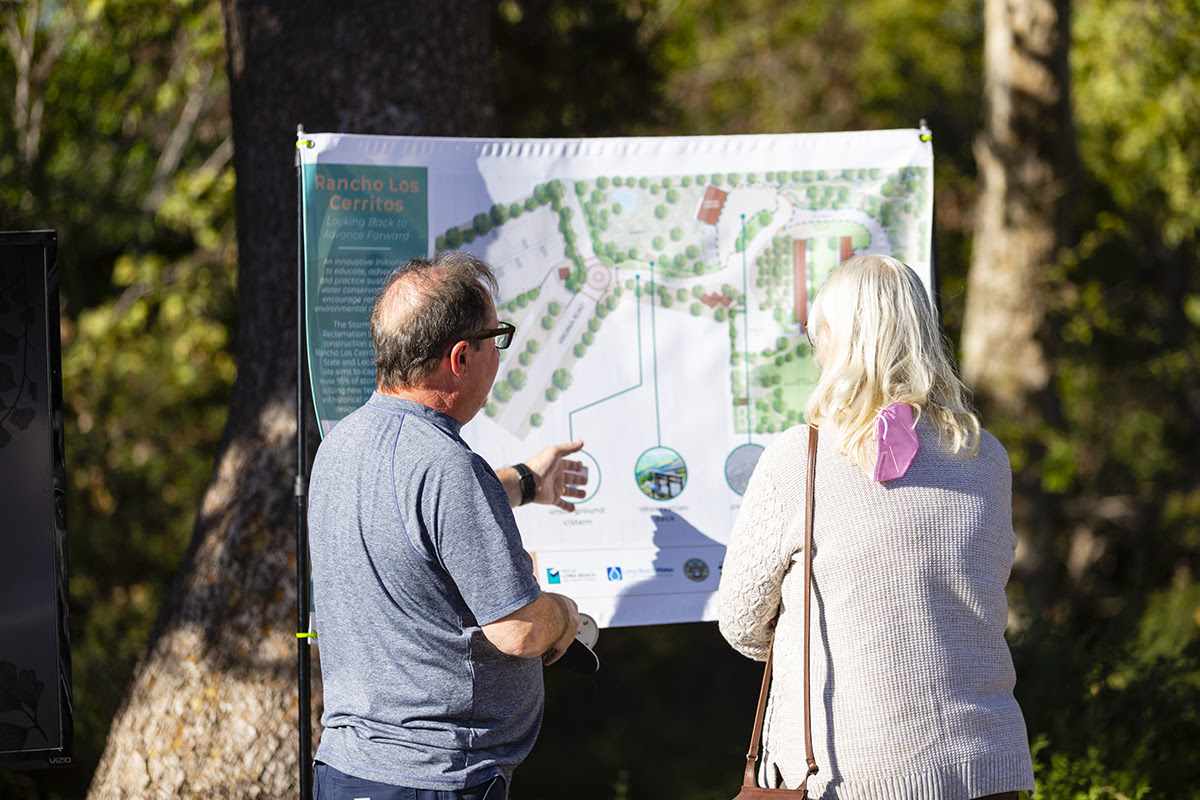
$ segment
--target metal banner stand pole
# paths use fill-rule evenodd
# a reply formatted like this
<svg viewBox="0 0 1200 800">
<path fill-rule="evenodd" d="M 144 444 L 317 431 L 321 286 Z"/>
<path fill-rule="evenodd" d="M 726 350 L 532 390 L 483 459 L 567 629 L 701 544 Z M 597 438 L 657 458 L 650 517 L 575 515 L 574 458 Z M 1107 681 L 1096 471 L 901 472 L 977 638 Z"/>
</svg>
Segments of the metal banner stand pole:
<svg viewBox="0 0 1200 800">
<path fill-rule="evenodd" d="M 312 800 L 311 692 L 310 683 L 311 660 L 309 630 L 309 566 L 306 521 L 307 486 L 306 423 L 304 396 L 306 371 L 304 295 L 303 180 L 299 141 L 303 136 L 303 126 L 298 124 L 295 157 L 297 180 L 297 342 L 297 463 L 294 490 L 296 506 L 296 563 L 298 700 L 300 797 L 304 800 Z"/>
<path fill-rule="evenodd" d="M 944 322 L 940 284 L 938 249 L 936 233 L 936 194 L 931 199 L 930 256 L 930 285 L 928 289 L 933 299 L 935 315 L 944 332 Z M 922 141 L 932 141 L 932 134 L 925 119 L 920 119 L 920 137 Z"/>
</svg>

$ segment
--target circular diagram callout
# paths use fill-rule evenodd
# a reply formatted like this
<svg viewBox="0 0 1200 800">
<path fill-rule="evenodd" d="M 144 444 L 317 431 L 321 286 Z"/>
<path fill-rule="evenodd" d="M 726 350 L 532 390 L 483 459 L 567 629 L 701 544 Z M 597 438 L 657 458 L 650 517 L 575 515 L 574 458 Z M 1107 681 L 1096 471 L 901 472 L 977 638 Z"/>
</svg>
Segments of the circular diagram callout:
<svg viewBox="0 0 1200 800">
<path fill-rule="evenodd" d="M 725 476 L 729 487 L 740 496 L 744 494 L 751 476 L 764 449 L 761 445 L 745 444 L 734 449 L 727 458 L 725 465 Z"/>
<path fill-rule="evenodd" d="M 585 503 L 596 495 L 600 487 L 601 481 L 601 474 L 597 460 L 584 449 L 568 457 L 569 459 L 579 461 L 583 466 L 587 476 L 587 482 L 582 486 L 576 486 L 584 491 L 584 496 L 580 498 L 566 498 L 576 504 Z"/>
</svg>

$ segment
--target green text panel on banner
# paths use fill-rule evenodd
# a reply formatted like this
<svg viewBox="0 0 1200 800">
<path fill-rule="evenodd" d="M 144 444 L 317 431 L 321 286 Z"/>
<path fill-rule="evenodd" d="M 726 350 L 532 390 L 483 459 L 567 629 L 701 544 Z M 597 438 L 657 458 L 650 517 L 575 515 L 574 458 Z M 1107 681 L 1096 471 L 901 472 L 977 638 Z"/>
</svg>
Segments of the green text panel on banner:
<svg viewBox="0 0 1200 800">
<path fill-rule="evenodd" d="M 370 305 L 376 292 L 387 274 L 414 256 L 423 256 L 429 251 L 427 173 L 425 167 L 321 163 L 305 163 L 303 170 L 304 197 L 306 332 L 314 406 L 322 432 L 366 401 L 375 383 L 375 371 L 369 332 Z"/>
<path fill-rule="evenodd" d="M 804 329 L 810 304 L 825 277 L 849 255 L 867 252 L 889 253 L 914 267 L 931 293 L 933 150 L 927 130 L 907 129 L 840 133 L 556 140 L 471 139 L 307 134 L 300 148 L 305 174 L 310 359 L 319 361 L 332 402 L 317 402 L 323 432 L 360 403 L 374 387 L 367 319 L 369 302 L 387 272 L 406 257 L 453 249 L 472 252 L 494 266 L 499 280 L 498 315 L 518 327 L 484 411 L 462 431 L 471 446 L 497 468 L 522 460 L 553 443 L 584 439 L 580 458 L 590 470 L 586 496 L 572 514 L 536 505 L 515 512 L 543 588 L 571 595 L 602 627 L 712 620 L 725 545 L 749 478 L 764 447 L 784 430 L 804 422 L 803 410 L 817 375 Z M 359 178 L 368 189 L 410 181 L 403 211 L 354 211 L 356 199 L 369 208 L 374 201 L 328 180 Z M 373 230 L 365 220 L 394 218 L 407 227 Z M 311 339 L 318 306 L 322 340 Z M 388 251 L 343 251 L 351 247 L 389 247 Z M 410 234 L 403 240 L 381 238 L 391 232 Z"/>
</svg>

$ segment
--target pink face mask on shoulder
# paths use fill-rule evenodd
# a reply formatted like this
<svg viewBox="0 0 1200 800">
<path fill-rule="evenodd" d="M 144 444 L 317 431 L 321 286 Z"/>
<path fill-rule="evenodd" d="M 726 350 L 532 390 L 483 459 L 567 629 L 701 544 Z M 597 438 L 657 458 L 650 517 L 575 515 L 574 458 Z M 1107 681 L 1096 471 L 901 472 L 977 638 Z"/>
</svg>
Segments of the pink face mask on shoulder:
<svg viewBox="0 0 1200 800">
<path fill-rule="evenodd" d="M 875 419 L 878 452 L 873 479 L 878 482 L 883 482 L 901 477 L 906 473 L 915 458 L 920 446 L 918 438 L 916 434 L 912 408 L 907 402 L 896 402 L 885 407 Z"/>
</svg>

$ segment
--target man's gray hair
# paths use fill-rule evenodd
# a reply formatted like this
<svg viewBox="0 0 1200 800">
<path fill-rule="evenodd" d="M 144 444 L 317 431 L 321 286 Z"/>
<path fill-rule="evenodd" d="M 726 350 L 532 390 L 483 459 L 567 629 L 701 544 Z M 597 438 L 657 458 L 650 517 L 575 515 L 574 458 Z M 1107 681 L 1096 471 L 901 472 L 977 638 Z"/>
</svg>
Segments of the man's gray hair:
<svg viewBox="0 0 1200 800">
<path fill-rule="evenodd" d="M 432 260 L 420 257 L 412 259 L 390 274 L 374 300 L 370 324 L 379 387 L 398 388 L 416 385 L 432 375 L 448 347 L 485 328 L 498 285 L 491 267 L 480 259 L 467 253 L 453 252 L 439 254 Z"/>
</svg>

